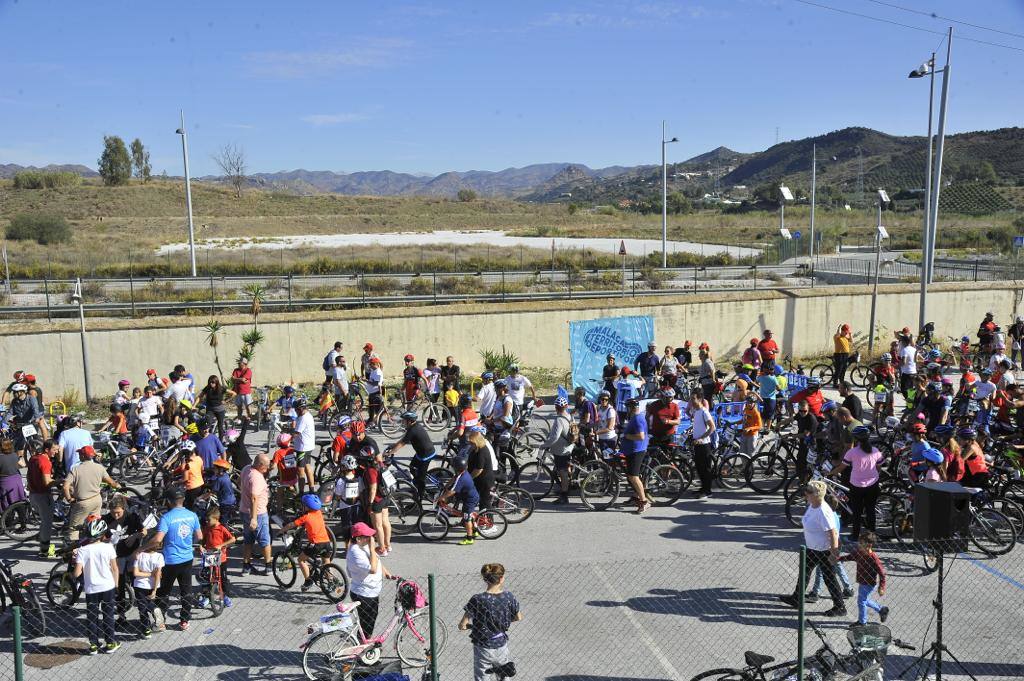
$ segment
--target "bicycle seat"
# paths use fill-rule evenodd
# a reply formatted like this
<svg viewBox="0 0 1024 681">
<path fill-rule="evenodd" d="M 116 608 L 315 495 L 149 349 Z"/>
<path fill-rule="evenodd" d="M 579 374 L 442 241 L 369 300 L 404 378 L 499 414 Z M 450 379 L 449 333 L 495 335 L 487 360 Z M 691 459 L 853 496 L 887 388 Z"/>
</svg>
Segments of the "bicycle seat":
<svg viewBox="0 0 1024 681">
<path fill-rule="evenodd" d="M 3 559 L 2 562 L 4 566 L 8 569 L 10 569 L 19 564 L 19 560 L 15 560 Z"/>
<path fill-rule="evenodd" d="M 333 440 L 327 439 L 315 439 L 315 446 L 320 447 L 328 446 L 332 444 Z"/>
<path fill-rule="evenodd" d="M 752 651 L 746 651 L 744 654 L 746 664 L 749 666 L 759 668 L 774 661 L 774 657 L 757 653 Z"/>
<path fill-rule="evenodd" d="M 344 614 L 357 610 L 360 605 L 360 601 L 354 601 L 350 603 L 338 603 L 336 607 L 337 611 Z"/>
</svg>

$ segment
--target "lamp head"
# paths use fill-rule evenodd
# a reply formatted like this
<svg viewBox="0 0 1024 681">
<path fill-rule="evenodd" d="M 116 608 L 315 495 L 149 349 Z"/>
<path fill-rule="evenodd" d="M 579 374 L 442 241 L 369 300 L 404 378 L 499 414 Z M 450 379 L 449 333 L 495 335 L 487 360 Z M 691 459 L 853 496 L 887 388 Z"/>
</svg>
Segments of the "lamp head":
<svg viewBox="0 0 1024 681">
<path fill-rule="evenodd" d="M 180 128 L 177 128 L 175 132 L 180 135 L 184 135 L 185 133 L 184 129 Z"/>
</svg>

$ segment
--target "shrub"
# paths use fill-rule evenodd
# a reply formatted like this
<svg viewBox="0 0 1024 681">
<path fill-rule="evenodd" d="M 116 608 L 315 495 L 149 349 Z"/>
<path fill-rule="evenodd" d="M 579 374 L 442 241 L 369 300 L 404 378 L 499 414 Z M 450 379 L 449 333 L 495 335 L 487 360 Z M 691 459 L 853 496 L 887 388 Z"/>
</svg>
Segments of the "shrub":
<svg viewBox="0 0 1024 681">
<path fill-rule="evenodd" d="M 400 283 L 397 279 L 390 277 L 367 277 L 363 279 L 366 292 L 377 294 L 391 293 L 397 291 L 401 288 Z"/>
<path fill-rule="evenodd" d="M 63 216 L 46 213 L 26 213 L 16 215 L 11 221 L 6 230 L 7 239 L 18 240 L 34 240 L 38 243 L 44 245 L 67 242 L 71 237 L 71 228 Z"/>
<path fill-rule="evenodd" d="M 410 281 L 406 288 L 406 292 L 411 295 L 430 295 L 433 291 L 433 283 L 430 278 L 422 277 L 418 277 L 410 280 Z"/>
<path fill-rule="evenodd" d="M 79 186 L 82 182 L 82 177 L 76 173 L 64 171 L 58 172 L 51 172 L 43 174 L 43 182 L 46 188 L 70 187 Z"/>
<path fill-rule="evenodd" d="M 470 189 L 460 189 L 457 193 L 457 197 L 458 201 L 463 202 L 472 202 L 477 198 L 477 194 L 474 190 Z"/>
<path fill-rule="evenodd" d="M 476 277 L 465 276 L 463 277 L 444 277 L 438 280 L 437 287 L 439 292 L 447 294 L 470 294 L 479 292 Z"/>
<path fill-rule="evenodd" d="M 40 189 L 45 187 L 44 175 L 42 172 L 25 170 L 16 173 L 13 178 L 13 186 L 17 189 Z"/>
</svg>

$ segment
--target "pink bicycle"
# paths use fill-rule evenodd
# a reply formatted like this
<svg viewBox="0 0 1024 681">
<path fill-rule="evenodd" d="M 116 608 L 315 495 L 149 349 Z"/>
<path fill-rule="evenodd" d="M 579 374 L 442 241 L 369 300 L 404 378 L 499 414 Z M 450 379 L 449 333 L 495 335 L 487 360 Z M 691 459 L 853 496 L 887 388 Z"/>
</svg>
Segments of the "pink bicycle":
<svg viewBox="0 0 1024 681">
<path fill-rule="evenodd" d="M 312 681 L 334 679 L 349 672 L 358 662 L 371 667 L 380 661 L 384 644 L 395 634 L 394 648 L 399 659 L 408 667 L 421 668 L 429 664 L 431 652 L 429 615 L 426 608 L 427 602 L 421 589 L 414 581 L 394 577 L 398 581 L 394 604 L 394 613 L 383 632 L 368 639 L 363 636 L 358 617 L 359 601 L 337 604 L 337 614 L 326 615 L 306 628 L 310 636 L 302 646 L 303 652 L 302 665 L 305 676 Z M 438 652 L 443 651 L 448 635 L 448 627 L 442 619 L 435 622 L 436 647 Z"/>
</svg>

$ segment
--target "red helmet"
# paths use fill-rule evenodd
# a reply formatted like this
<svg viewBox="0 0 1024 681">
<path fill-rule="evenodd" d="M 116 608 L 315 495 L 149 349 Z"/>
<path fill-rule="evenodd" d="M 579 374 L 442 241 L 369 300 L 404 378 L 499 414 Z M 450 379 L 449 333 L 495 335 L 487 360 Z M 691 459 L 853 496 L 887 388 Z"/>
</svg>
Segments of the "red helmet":
<svg viewBox="0 0 1024 681">
<path fill-rule="evenodd" d="M 411 354 L 406 354 L 404 358 L 404 361 L 414 361 L 415 357 Z"/>
<path fill-rule="evenodd" d="M 156 376 L 157 374 L 156 370 L 151 368 L 146 371 L 146 375 L 149 376 Z"/>
<path fill-rule="evenodd" d="M 914 423 L 910 429 L 912 433 L 917 434 L 926 434 L 928 428 L 922 423 Z"/>
<path fill-rule="evenodd" d="M 375 348 L 371 342 L 368 342 L 364 344 L 363 349 L 367 351 L 371 351 Z"/>
<path fill-rule="evenodd" d="M 632 371 L 629 366 L 623 366 L 621 370 L 621 374 L 624 375 L 628 375 L 632 373 Z"/>
<path fill-rule="evenodd" d="M 14 372 L 13 377 L 15 381 L 20 381 L 24 379 L 25 373 L 23 370 L 18 370 Z"/>
<path fill-rule="evenodd" d="M 759 343 L 758 339 L 754 338 L 751 338 L 749 343 L 750 343 L 751 346 L 755 346 Z"/>
<path fill-rule="evenodd" d="M 684 343 L 684 347 L 688 347 L 687 348 L 692 346 L 692 342 L 690 340 L 686 340 Z"/>
<path fill-rule="evenodd" d="M 351 431 L 356 434 L 366 432 L 366 424 L 362 421 L 353 421 L 350 427 Z"/>
<path fill-rule="evenodd" d="M 30 374 L 25 374 L 24 377 L 24 381 L 28 383 L 34 383 L 36 382 L 36 378 L 34 375 Z"/>
</svg>

